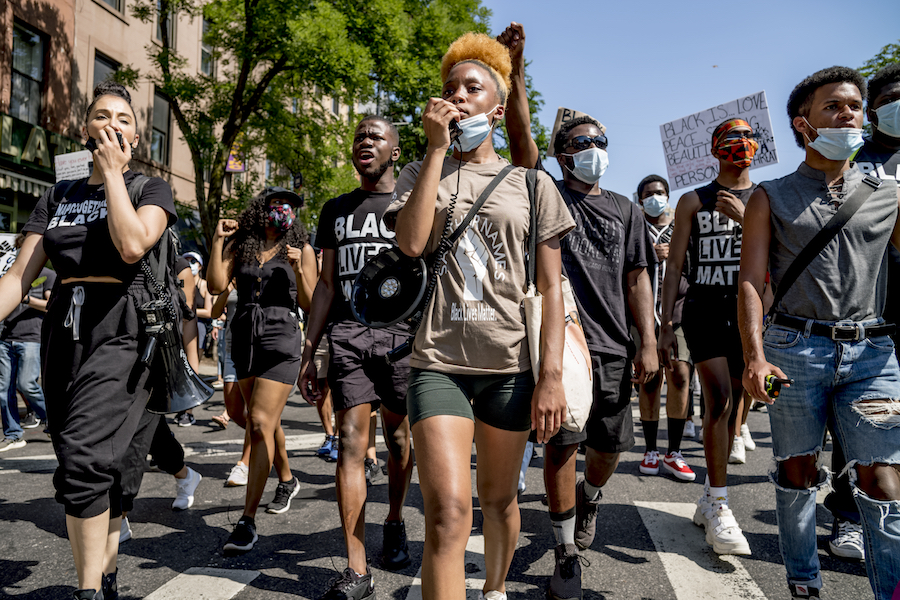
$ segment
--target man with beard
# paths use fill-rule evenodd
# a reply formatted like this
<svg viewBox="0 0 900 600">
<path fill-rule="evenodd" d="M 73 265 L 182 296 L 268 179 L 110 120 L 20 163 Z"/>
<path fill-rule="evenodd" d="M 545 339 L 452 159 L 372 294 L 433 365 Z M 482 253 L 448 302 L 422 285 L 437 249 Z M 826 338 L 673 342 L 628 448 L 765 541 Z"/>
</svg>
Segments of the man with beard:
<svg viewBox="0 0 900 600">
<path fill-rule="evenodd" d="M 365 507 L 367 491 L 364 463 L 368 446 L 371 413 L 380 406 L 385 440 L 388 449 L 389 511 L 383 530 L 382 565 L 389 570 L 402 569 L 410 564 L 402 511 L 411 476 L 410 431 L 406 408 L 406 396 L 409 367 L 408 358 L 388 366 L 383 355 L 407 339 L 409 333 L 399 326 L 371 330 L 353 319 L 349 302 L 352 285 L 356 276 L 369 258 L 395 245 L 395 234 L 385 227 L 382 217 L 391 200 L 395 183 L 393 165 L 400 155 L 398 131 L 390 121 L 379 116 L 365 116 L 356 128 L 352 149 L 352 160 L 362 182 L 358 189 L 329 201 L 322 207 L 316 243 L 324 250 L 322 270 L 313 298 L 298 387 L 308 402 L 315 403 L 321 395 L 313 355 L 326 329 L 330 342 L 330 360 L 327 379 L 331 389 L 339 434 L 339 448 L 336 473 L 337 498 L 348 556 L 348 566 L 321 600 L 373 598 L 375 593 L 371 575 L 368 571 L 365 544 Z"/>
</svg>

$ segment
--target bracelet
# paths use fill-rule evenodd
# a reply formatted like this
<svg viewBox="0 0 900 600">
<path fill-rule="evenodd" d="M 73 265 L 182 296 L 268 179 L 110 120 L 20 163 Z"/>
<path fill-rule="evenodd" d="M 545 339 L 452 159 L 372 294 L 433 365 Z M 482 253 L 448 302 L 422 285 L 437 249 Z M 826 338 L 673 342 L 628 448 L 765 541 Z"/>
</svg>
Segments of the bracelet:
<svg viewBox="0 0 900 600">
<path fill-rule="evenodd" d="M 21 303 L 26 305 L 30 305 L 30 295 L 26 294 L 21 302 Z"/>
</svg>

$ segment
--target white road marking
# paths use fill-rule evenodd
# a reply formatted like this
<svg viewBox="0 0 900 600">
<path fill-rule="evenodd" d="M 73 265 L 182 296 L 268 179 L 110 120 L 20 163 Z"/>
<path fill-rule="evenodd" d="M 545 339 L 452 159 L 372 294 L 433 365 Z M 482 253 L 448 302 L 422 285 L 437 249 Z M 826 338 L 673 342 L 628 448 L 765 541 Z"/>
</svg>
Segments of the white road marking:
<svg viewBox="0 0 900 600">
<path fill-rule="evenodd" d="M 485 581 L 484 539 L 483 535 L 471 535 L 467 543 L 465 559 L 467 600 L 478 600 Z M 421 577 L 421 566 L 410 585 L 407 595 L 405 600 L 422 600 Z"/>
<path fill-rule="evenodd" d="M 260 571 L 250 570 L 238 570 L 214 568 L 202 568 L 194 567 L 177 576 L 147 596 L 144 600 L 179 600 L 187 598 L 194 600 L 228 600 L 234 597 L 259 575 Z"/>
<path fill-rule="evenodd" d="M 723 598 L 747 600 L 766 600 L 766 597 L 736 557 L 732 556 L 716 556 L 710 547 L 706 544 L 703 530 L 693 524 L 692 519 L 695 509 L 695 504 L 659 502 L 634 502 L 649 533 L 678 600 L 719 600 Z"/>
</svg>

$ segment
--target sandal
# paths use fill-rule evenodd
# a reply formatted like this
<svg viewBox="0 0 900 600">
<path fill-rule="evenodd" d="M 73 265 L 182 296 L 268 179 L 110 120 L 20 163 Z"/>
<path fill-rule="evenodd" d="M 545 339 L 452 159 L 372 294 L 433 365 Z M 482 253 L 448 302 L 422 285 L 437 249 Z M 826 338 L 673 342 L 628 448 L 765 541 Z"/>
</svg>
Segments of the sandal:
<svg viewBox="0 0 900 600">
<path fill-rule="evenodd" d="M 227 416 L 223 415 L 217 415 L 212 417 L 211 416 L 211 420 L 217 424 L 223 429 L 226 429 L 230 420 Z"/>
</svg>

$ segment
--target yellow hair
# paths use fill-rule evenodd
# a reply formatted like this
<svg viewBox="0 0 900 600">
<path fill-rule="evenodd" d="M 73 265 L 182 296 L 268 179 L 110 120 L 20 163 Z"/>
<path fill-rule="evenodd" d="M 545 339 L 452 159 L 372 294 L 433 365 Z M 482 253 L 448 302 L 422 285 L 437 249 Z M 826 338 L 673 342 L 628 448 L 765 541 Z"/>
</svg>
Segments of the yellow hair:
<svg viewBox="0 0 900 600">
<path fill-rule="evenodd" d="M 470 32 L 463 35 L 451 44 L 442 59 L 441 70 L 441 80 L 445 82 L 450 71 L 455 65 L 468 60 L 472 60 L 482 64 L 491 71 L 500 87 L 498 91 L 503 99 L 507 98 L 511 84 L 511 77 L 512 66 L 508 49 L 499 42 L 485 34 Z"/>
</svg>

